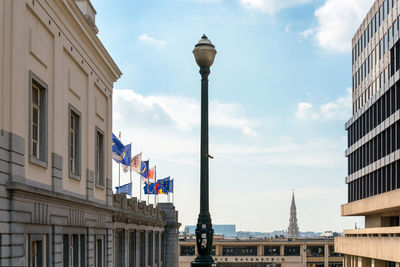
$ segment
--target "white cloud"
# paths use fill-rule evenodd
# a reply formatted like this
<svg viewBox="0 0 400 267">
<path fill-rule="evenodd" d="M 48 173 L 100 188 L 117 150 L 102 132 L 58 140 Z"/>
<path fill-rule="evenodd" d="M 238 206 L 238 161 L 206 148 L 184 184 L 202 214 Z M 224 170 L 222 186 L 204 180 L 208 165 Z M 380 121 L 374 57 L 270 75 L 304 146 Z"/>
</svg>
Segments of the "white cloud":
<svg viewBox="0 0 400 267">
<path fill-rule="evenodd" d="M 114 90 L 115 111 L 118 116 L 121 116 L 119 106 L 132 105 L 152 114 L 154 120 L 158 121 L 162 120 L 164 123 L 169 120 L 180 130 L 189 130 L 200 125 L 200 101 L 196 99 L 177 96 L 154 95 L 145 97 L 130 90 Z M 251 136 L 256 134 L 253 128 L 259 124 L 258 120 L 250 119 L 243 115 L 244 112 L 243 107 L 235 103 L 224 103 L 217 101 L 210 101 L 210 125 L 212 126 L 229 128 L 242 130 L 248 136 L 251 130 Z"/>
<path fill-rule="evenodd" d="M 165 45 L 167 43 L 163 40 L 158 40 L 154 38 L 149 36 L 147 33 L 144 33 L 139 36 L 139 40 L 143 42 L 161 47 Z"/>
<path fill-rule="evenodd" d="M 292 24 L 288 24 L 285 28 L 285 32 L 288 33 L 290 29 L 291 25 Z"/>
<path fill-rule="evenodd" d="M 242 132 L 246 135 L 254 137 L 258 136 L 257 132 L 256 132 L 252 129 L 249 127 L 244 127 L 242 130 Z"/>
<path fill-rule="evenodd" d="M 296 111 L 295 116 L 300 120 L 346 120 L 351 116 L 352 96 L 351 88 L 348 88 L 346 96 L 341 96 L 332 102 L 325 103 L 320 105 L 319 109 L 316 110 L 311 103 L 303 102 L 299 103 Z"/>
<path fill-rule="evenodd" d="M 316 35 L 315 37 L 319 45 L 325 49 L 342 52 L 346 52 L 351 50 L 351 39 L 375 0 L 327 0 L 324 5 L 317 9 L 315 13 L 318 22 L 318 26 L 316 30 Z"/>
<path fill-rule="evenodd" d="M 313 112 L 313 105 L 309 103 L 305 102 L 300 102 L 298 105 L 295 115 L 298 119 L 303 120 L 317 119 L 319 118 L 319 114 Z"/>
<path fill-rule="evenodd" d="M 309 29 L 307 29 L 300 33 L 300 34 L 302 37 L 307 38 L 314 33 L 315 30 L 311 28 Z"/>
<path fill-rule="evenodd" d="M 292 7 L 310 2 L 315 0 L 241 0 L 241 3 L 245 8 L 250 9 L 258 10 L 264 13 L 271 15 L 273 15 L 283 9 Z"/>
</svg>

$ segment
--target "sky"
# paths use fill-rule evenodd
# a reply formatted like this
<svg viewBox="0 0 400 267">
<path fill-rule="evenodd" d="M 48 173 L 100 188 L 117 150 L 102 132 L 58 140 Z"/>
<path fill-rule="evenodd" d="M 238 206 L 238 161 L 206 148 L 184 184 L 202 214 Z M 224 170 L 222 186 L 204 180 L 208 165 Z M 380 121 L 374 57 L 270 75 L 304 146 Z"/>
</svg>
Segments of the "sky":
<svg viewBox="0 0 400 267">
<path fill-rule="evenodd" d="M 91 0 L 97 11 L 96 21 L 100 39 L 124 74 L 115 84 L 113 94 L 113 133 L 121 132 L 123 144 L 132 142 L 133 154 L 142 152 L 144 159 L 150 158 L 150 167 L 157 165 L 157 179 L 171 175 L 175 180 L 175 194 L 173 198 L 182 226 L 195 224 L 199 213 L 200 169 L 200 74 L 192 53 L 194 46 L 204 33 L 213 42 L 218 52 L 209 77 L 210 140 L 209 151 L 214 158 L 210 160 L 210 208 L 213 224 L 236 224 L 238 231 L 253 231 L 266 232 L 288 228 L 292 189 L 296 199 L 298 224 L 301 231 L 339 231 L 364 225 L 362 217 L 340 217 L 340 205 L 347 202 L 347 187 L 345 183 L 347 161 L 344 154 L 347 144 L 347 134 L 343 126 L 351 116 L 351 39 L 372 4 L 373 0 L 134 0 Z M 133 174 L 133 196 L 140 198 L 138 174 Z M 117 186 L 119 182 L 118 164 L 113 163 L 113 185 Z M 121 172 L 121 184 L 129 182 L 130 176 Z M 159 202 L 168 201 L 167 197 L 160 197 Z M 150 205 L 155 198 L 149 197 Z"/>
</svg>

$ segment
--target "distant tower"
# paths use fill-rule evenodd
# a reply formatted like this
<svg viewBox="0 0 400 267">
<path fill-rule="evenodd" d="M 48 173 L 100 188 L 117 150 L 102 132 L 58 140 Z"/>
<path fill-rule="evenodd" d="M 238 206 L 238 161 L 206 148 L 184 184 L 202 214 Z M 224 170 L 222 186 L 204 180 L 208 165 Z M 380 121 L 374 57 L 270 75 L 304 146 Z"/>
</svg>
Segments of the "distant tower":
<svg viewBox="0 0 400 267">
<path fill-rule="evenodd" d="M 288 237 L 298 237 L 299 233 L 299 228 L 297 224 L 297 215 L 295 201 L 294 194 L 294 190 L 292 193 L 292 200 L 290 210 L 290 214 L 288 230 Z"/>
</svg>

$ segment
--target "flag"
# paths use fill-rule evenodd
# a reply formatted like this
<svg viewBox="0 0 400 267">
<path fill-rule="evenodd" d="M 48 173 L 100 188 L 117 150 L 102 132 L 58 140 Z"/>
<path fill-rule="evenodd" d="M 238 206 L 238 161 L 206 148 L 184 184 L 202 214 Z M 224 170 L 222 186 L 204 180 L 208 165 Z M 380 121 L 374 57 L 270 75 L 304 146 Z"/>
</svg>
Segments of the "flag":
<svg viewBox="0 0 400 267">
<path fill-rule="evenodd" d="M 126 173 L 129 169 L 129 167 L 132 172 L 132 170 L 138 173 L 140 173 L 141 162 L 142 152 L 133 157 L 130 162 L 130 166 L 123 165 L 123 171 Z"/>
<path fill-rule="evenodd" d="M 132 183 L 128 183 L 128 184 L 123 185 L 119 187 L 115 187 L 116 189 L 116 194 L 124 193 L 128 195 L 131 195 L 132 185 Z"/>
<path fill-rule="evenodd" d="M 121 155 L 124 153 L 125 149 L 125 147 L 117 137 L 113 134 L 112 137 L 112 158 L 118 163 L 120 163 L 123 159 L 124 157 Z"/>
<path fill-rule="evenodd" d="M 148 195 L 149 194 L 157 194 L 156 188 L 156 184 L 154 183 L 150 183 L 146 182 L 144 188 L 144 194 Z"/>
<path fill-rule="evenodd" d="M 157 181 L 156 190 L 157 188 L 157 194 L 168 194 L 169 190 L 169 185 L 170 177 L 168 177 Z"/>
<path fill-rule="evenodd" d="M 151 183 L 155 183 L 156 181 L 156 166 L 152 167 L 154 168 L 149 169 L 148 177 L 148 181 Z"/>
<path fill-rule="evenodd" d="M 121 156 L 122 156 L 122 159 L 121 164 L 126 165 L 124 166 L 128 166 L 130 165 L 131 155 L 131 144 L 127 144 L 129 145 L 126 145 L 124 151 Z"/>
<path fill-rule="evenodd" d="M 141 167 L 140 174 L 143 178 L 147 179 L 148 177 L 149 170 L 148 168 L 149 164 L 149 160 L 145 161 L 141 161 Z"/>
<path fill-rule="evenodd" d="M 170 193 L 174 193 L 174 179 L 173 179 L 169 181 L 169 187 L 168 192 Z"/>
</svg>

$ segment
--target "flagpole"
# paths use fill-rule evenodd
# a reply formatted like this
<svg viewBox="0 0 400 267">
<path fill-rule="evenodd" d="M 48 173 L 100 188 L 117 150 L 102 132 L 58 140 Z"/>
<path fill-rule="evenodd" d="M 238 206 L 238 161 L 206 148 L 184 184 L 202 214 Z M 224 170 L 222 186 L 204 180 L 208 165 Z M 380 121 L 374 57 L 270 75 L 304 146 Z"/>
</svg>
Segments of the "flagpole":
<svg viewBox="0 0 400 267">
<path fill-rule="evenodd" d="M 141 174 L 139 174 L 139 185 L 140 199 L 140 203 L 142 201 L 141 198 L 142 194 L 141 187 L 141 181 L 142 177 L 141 179 Z"/>
<path fill-rule="evenodd" d="M 155 167 L 154 173 L 155 171 L 154 176 L 154 183 L 156 183 L 156 164 L 155 166 L 154 169 Z M 156 195 L 158 194 L 154 194 L 154 207 L 156 207 Z"/>
<path fill-rule="evenodd" d="M 132 189 L 132 168 L 131 164 L 132 158 L 132 157 L 128 160 L 130 160 L 129 165 L 130 173 L 130 177 L 131 189 Z M 132 142 L 130 143 L 131 147 L 131 156 L 132 154 Z M 133 196 L 133 190 L 132 190 L 131 191 L 131 199 Z"/>
<path fill-rule="evenodd" d="M 120 163 L 118 163 L 119 165 L 118 164 L 119 168 L 119 182 L 118 195 L 120 192 L 120 185 L 121 187 L 120 180 Z M 121 140 L 121 131 L 119 131 L 119 140 Z"/>
<path fill-rule="evenodd" d="M 147 174 L 147 183 L 149 183 L 149 179 L 148 176 L 149 178 L 149 174 L 150 168 L 149 170 L 150 163 L 148 158 Z M 149 202 L 149 194 L 147 194 L 147 205 L 151 204 Z"/>
<path fill-rule="evenodd" d="M 170 193 L 168 189 L 168 198 L 167 198 L 168 203 L 170 203 Z M 171 175 L 168 176 L 171 177 Z M 169 184 L 168 187 L 169 187 Z M 169 188 L 168 188 L 169 189 Z"/>
</svg>

